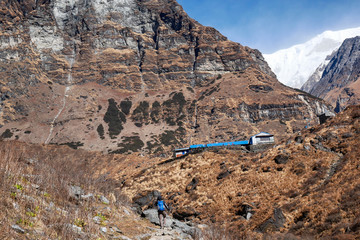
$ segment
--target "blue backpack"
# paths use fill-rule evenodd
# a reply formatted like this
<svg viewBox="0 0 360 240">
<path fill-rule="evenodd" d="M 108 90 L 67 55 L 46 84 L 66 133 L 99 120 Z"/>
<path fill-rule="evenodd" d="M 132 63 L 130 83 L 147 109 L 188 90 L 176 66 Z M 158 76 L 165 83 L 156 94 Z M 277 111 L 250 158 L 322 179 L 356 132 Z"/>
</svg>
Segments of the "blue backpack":
<svg viewBox="0 0 360 240">
<path fill-rule="evenodd" d="M 164 201 L 160 200 L 159 202 L 158 200 L 157 207 L 158 205 L 158 210 L 161 211 L 165 211 L 165 208 Z"/>
</svg>

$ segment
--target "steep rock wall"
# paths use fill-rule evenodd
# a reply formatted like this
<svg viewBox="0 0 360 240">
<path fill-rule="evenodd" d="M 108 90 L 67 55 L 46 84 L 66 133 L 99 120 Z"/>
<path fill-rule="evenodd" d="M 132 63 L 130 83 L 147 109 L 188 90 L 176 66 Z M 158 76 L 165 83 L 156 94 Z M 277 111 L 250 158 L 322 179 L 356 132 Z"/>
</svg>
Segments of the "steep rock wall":
<svg viewBox="0 0 360 240">
<path fill-rule="evenodd" d="M 12 139 L 49 144 L 66 144 L 75 148 L 80 147 L 108 152 L 140 151 L 145 152 L 166 152 L 176 146 L 180 147 L 192 143 L 211 141 L 222 141 L 245 138 L 260 131 L 272 132 L 281 138 L 309 124 L 316 124 L 318 114 L 328 110 L 327 106 L 317 99 L 284 86 L 278 82 L 259 51 L 230 41 L 213 28 L 203 26 L 189 17 L 174 0 L 153 0 L 149 1 L 131 0 L 103 1 L 93 0 L 19 1 L 9 0 L 0 2 L 0 36 L 1 118 L 2 132 L 11 131 Z"/>
<path fill-rule="evenodd" d="M 320 81 L 311 89 L 310 93 L 326 100 L 332 104 L 337 112 L 342 111 L 346 106 L 360 103 L 359 102 L 359 90 L 358 85 L 360 74 L 360 37 L 357 37 L 345 40 L 341 47 L 334 55 L 326 67 Z"/>
</svg>

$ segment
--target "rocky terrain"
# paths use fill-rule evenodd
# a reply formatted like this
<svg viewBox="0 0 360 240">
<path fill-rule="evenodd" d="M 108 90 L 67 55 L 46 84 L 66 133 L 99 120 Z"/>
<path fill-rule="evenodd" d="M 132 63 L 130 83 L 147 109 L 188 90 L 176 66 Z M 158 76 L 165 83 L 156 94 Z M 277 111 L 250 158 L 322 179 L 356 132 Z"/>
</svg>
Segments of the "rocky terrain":
<svg viewBox="0 0 360 240">
<path fill-rule="evenodd" d="M 253 153 L 245 150 L 219 149 L 199 153 L 170 161 L 164 161 L 150 167 L 137 167 L 138 171 L 127 163 L 112 165 L 110 175 L 122 182 L 122 189 L 143 210 L 148 208 L 157 192 L 161 192 L 173 209 L 173 216 L 179 219 L 200 223 L 213 223 L 226 232 L 231 233 L 235 239 L 261 239 L 266 236 L 278 239 L 354 239 L 360 235 L 359 220 L 360 169 L 359 160 L 360 106 L 352 106 L 323 124 L 298 132 L 279 145 L 260 153 Z"/>
<path fill-rule="evenodd" d="M 332 104 L 337 112 L 342 111 L 346 106 L 351 105 L 359 104 L 359 96 L 360 90 L 359 86 L 360 66 L 360 37 L 356 37 L 354 38 L 346 39 L 339 49 L 332 57 L 330 61 L 327 65 L 323 73 L 321 79 L 307 92 L 323 99 Z"/>
<path fill-rule="evenodd" d="M 213 28 L 203 26 L 189 17 L 175 0 L 78 0 L 74 1 L 60 0 L 8 0 L 0 2 L 0 187 L 0 239 L 202 239 L 317 238 L 350 239 L 359 235 L 359 128 L 360 106 L 351 107 L 319 126 L 318 115 L 332 112 L 331 107 L 318 97 L 285 86 L 278 81 L 259 51 L 230 41 Z M 213 149 L 177 159 L 171 157 L 173 148 L 199 143 L 244 140 L 261 131 L 275 134 L 276 144 L 263 152 L 254 152 L 242 147 L 237 149 Z M 171 207 L 165 231 L 159 229 L 153 202 L 160 193 Z"/>
<path fill-rule="evenodd" d="M 0 167 L 1 171 L 0 200 L 0 235 L 2 239 L 99 239 L 223 239 L 315 239 L 355 239 L 360 233 L 359 223 L 360 195 L 359 160 L 360 106 L 351 106 L 325 123 L 297 132 L 285 141 L 265 151 L 256 153 L 241 149 L 216 149 L 176 159 L 149 158 L 138 154 L 104 154 L 61 146 L 38 145 L 12 141 L 0 141 Z M 157 220 L 153 210 L 155 200 L 159 193 L 163 195 L 171 210 L 166 230 L 160 230 L 156 224 Z"/>
<path fill-rule="evenodd" d="M 79 150 L 73 150 L 66 146 L 53 146 L 35 145 L 12 141 L 0 142 L 0 178 L 1 182 L 0 189 L 0 239 L 118 239 L 127 240 L 134 239 L 138 240 L 149 239 L 153 240 L 162 239 L 194 239 L 206 234 L 206 226 L 189 225 L 169 216 L 166 221 L 166 229 L 160 229 L 156 210 L 146 212 L 146 216 L 142 217 L 135 211 L 129 198 L 118 189 L 118 183 L 109 178 L 106 173 L 94 172 L 92 166 L 100 163 L 106 166 L 106 162 L 119 161 L 120 156 L 102 155 L 98 153 Z M 135 156 L 127 156 L 131 159 L 139 158 Z"/>
<path fill-rule="evenodd" d="M 302 90 L 306 92 L 310 92 L 317 82 L 319 82 L 321 78 L 326 67 L 336 52 L 336 50 L 333 54 L 326 57 L 324 62 L 319 65 L 314 72 L 308 79 L 301 87 L 301 91 Z"/>
<path fill-rule="evenodd" d="M 174 0 L 72 1 L 59 0 L 55 1 L 9 0 L 0 2 L 0 64 L 1 90 L 0 129 L 3 139 L 30 142 L 62 145 L 109 153 L 139 152 L 144 153 L 169 154 L 171 149 L 196 143 L 244 140 L 261 131 L 271 132 L 280 140 L 309 124 L 313 125 L 318 122 L 317 115 L 331 110 L 322 100 L 284 86 L 278 82 L 259 51 L 230 41 L 213 28 L 203 26 L 190 18 Z"/>
</svg>

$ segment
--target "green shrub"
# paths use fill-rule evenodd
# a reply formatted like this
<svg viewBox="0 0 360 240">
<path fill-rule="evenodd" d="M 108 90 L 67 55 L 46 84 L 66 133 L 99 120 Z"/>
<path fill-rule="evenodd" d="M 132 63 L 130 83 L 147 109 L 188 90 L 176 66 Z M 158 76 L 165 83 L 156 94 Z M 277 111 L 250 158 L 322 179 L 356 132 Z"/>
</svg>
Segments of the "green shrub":
<svg viewBox="0 0 360 240">
<path fill-rule="evenodd" d="M 84 143 L 80 142 L 69 142 L 65 143 L 58 144 L 60 145 L 66 145 L 73 149 L 78 149 L 78 147 L 84 146 Z"/>
<path fill-rule="evenodd" d="M 132 136 L 128 137 L 124 137 L 124 138 L 123 142 L 118 144 L 118 147 L 122 147 L 121 148 L 111 152 L 112 153 L 118 153 L 122 154 L 130 151 L 134 152 L 138 152 L 140 149 L 144 147 L 144 143 L 142 141 L 139 136 Z"/>
<path fill-rule="evenodd" d="M 175 126 L 177 122 L 177 117 L 181 115 L 183 112 L 184 106 L 186 105 L 186 101 L 184 96 L 182 92 L 176 93 L 178 92 L 174 92 L 170 94 L 171 99 L 169 99 L 163 103 L 163 110 L 165 121 L 168 125 L 173 126 Z"/>
<path fill-rule="evenodd" d="M 148 122 L 149 116 L 149 104 L 147 101 L 143 101 L 139 103 L 139 104 L 133 112 L 132 115 L 132 119 L 137 122 L 138 122 L 138 124 L 142 126 L 142 124 L 146 124 Z"/>
<path fill-rule="evenodd" d="M 104 120 L 107 124 L 108 122 L 108 127 L 110 138 L 114 139 L 123 129 L 123 125 L 126 121 L 126 119 L 125 114 L 118 109 L 117 104 L 114 99 L 110 99 L 108 100 L 109 104 L 107 111 L 104 116 Z"/>
<path fill-rule="evenodd" d="M 155 101 L 152 105 L 152 107 L 150 115 L 151 118 L 154 123 L 158 123 L 160 119 L 161 106 L 159 102 L 157 101 Z"/>
<path fill-rule="evenodd" d="M 10 196 L 12 199 L 16 199 L 17 192 L 16 194 L 16 192 L 12 192 L 11 191 Z"/>
<path fill-rule="evenodd" d="M 102 124 L 101 124 L 97 127 L 97 131 L 100 137 L 100 139 L 105 139 L 104 132 L 104 128 Z"/>
<path fill-rule="evenodd" d="M 78 218 L 74 220 L 74 225 L 78 226 L 79 227 L 85 227 L 87 224 L 84 219 Z"/>
<path fill-rule="evenodd" d="M 179 143 L 175 136 L 174 131 L 167 131 L 169 130 L 165 131 L 166 132 L 160 135 L 160 140 L 163 145 L 167 146 L 174 145 Z"/>
<path fill-rule="evenodd" d="M 36 213 L 35 213 L 31 211 L 27 211 L 26 214 L 27 216 L 32 217 L 36 217 Z"/>
<path fill-rule="evenodd" d="M 8 129 L 6 129 L 2 134 L 0 138 L 3 139 L 7 138 L 11 138 L 13 135 L 13 133 Z"/>
<path fill-rule="evenodd" d="M 20 220 L 19 218 L 16 222 L 16 224 L 21 225 L 32 227 L 34 226 L 34 223 L 29 220 L 20 218 Z"/>
<path fill-rule="evenodd" d="M 15 187 L 19 190 L 23 190 L 24 189 L 22 185 L 20 184 L 15 184 Z"/>
<path fill-rule="evenodd" d="M 132 108 L 132 103 L 131 101 L 127 99 L 128 100 L 121 101 L 120 104 L 120 108 L 122 112 L 126 115 L 128 115 L 130 112 L 131 106 Z"/>
<path fill-rule="evenodd" d="M 96 216 L 99 217 L 100 221 L 100 225 L 105 226 L 106 226 L 107 217 L 101 214 L 102 213 L 97 213 Z"/>
</svg>

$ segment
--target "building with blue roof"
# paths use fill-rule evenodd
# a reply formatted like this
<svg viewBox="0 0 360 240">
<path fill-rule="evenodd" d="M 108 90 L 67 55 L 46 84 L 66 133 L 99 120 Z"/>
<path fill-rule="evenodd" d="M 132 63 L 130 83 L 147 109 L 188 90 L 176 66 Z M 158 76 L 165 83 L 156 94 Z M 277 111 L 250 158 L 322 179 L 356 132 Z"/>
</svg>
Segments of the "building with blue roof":
<svg viewBox="0 0 360 240">
<path fill-rule="evenodd" d="M 180 157 L 186 155 L 190 153 L 195 153 L 207 148 L 216 148 L 230 146 L 247 146 L 252 145 L 269 144 L 273 144 L 274 142 L 274 135 L 265 132 L 261 132 L 261 133 L 255 135 L 250 138 L 248 142 L 247 140 L 241 141 L 226 142 L 220 143 L 214 143 L 204 144 L 190 145 L 190 147 L 186 148 L 176 149 L 174 150 L 175 154 L 175 157 Z"/>
</svg>

